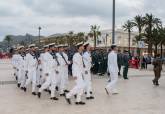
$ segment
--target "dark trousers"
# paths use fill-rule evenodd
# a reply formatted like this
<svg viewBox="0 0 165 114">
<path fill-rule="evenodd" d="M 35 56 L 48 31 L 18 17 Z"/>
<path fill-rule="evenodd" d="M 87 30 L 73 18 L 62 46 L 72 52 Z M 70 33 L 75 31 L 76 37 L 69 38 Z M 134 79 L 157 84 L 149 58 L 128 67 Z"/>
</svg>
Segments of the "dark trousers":
<svg viewBox="0 0 165 114">
<path fill-rule="evenodd" d="M 158 82 L 161 76 L 161 70 L 154 70 L 154 73 L 155 77 L 153 81 L 156 82 Z"/>
<path fill-rule="evenodd" d="M 124 66 L 123 71 L 123 78 L 125 79 L 129 78 L 127 77 L 128 71 L 128 66 Z"/>
<path fill-rule="evenodd" d="M 118 75 L 120 76 L 121 75 L 120 70 L 121 72 L 121 65 L 118 64 L 118 68 L 119 70 Z"/>
</svg>

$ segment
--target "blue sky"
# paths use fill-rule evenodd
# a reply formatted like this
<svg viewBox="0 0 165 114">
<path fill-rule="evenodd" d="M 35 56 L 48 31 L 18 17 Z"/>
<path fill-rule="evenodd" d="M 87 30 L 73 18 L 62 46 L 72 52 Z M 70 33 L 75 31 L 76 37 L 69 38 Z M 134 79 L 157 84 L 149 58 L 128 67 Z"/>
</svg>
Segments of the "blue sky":
<svg viewBox="0 0 165 114">
<path fill-rule="evenodd" d="M 19 35 L 23 35 L 29 33 L 34 35 L 38 35 L 38 31 L 37 29 L 40 25 L 42 28 L 41 34 L 47 36 L 45 35 L 50 35 L 56 33 L 63 33 L 72 30 L 76 32 L 84 31 L 85 32 L 89 31 L 90 25 L 95 24 L 100 25 L 102 29 L 110 29 L 112 20 L 112 0 L 0 0 L 0 41 L 8 34 Z M 126 20 L 131 19 L 138 14 L 143 15 L 146 13 L 153 13 L 157 17 L 161 19 L 165 23 L 165 14 L 164 10 L 165 0 L 116 0 L 116 25 L 118 29 Z"/>
</svg>

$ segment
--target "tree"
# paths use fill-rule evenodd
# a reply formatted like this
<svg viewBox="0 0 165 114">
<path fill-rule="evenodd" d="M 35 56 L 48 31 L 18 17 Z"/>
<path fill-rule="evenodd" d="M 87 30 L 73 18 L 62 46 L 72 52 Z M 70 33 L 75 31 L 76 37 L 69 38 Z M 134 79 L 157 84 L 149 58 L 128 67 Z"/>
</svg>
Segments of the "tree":
<svg viewBox="0 0 165 114">
<path fill-rule="evenodd" d="M 10 42 L 11 44 L 12 39 L 10 35 L 7 35 L 4 40 L 5 41 L 7 41 L 8 45 L 8 49 L 10 46 Z"/>
<path fill-rule="evenodd" d="M 153 34 L 153 30 L 156 26 L 156 28 L 161 26 L 161 22 L 160 19 L 156 18 L 151 14 L 146 14 L 146 16 L 144 18 L 145 30 L 144 35 L 146 38 L 146 40 L 145 40 L 148 45 L 148 53 L 151 54 L 152 54 L 152 50 L 153 42 L 152 43 L 153 38 L 152 35 L 153 37 L 152 32 Z"/>
<path fill-rule="evenodd" d="M 165 28 L 162 27 L 159 31 L 160 31 L 161 43 L 160 41 L 161 53 L 161 58 L 163 55 L 163 45 L 165 45 Z"/>
<path fill-rule="evenodd" d="M 99 32 L 100 26 L 95 25 L 91 25 L 91 30 L 89 34 L 88 33 L 89 36 L 94 38 L 94 49 L 96 46 L 96 42 L 98 38 L 98 36 L 102 35 L 101 34 L 100 30 Z"/>
<path fill-rule="evenodd" d="M 129 49 L 129 53 L 130 51 L 130 44 L 131 36 L 131 32 L 134 26 L 134 23 L 129 20 L 123 25 L 123 27 L 124 31 L 128 31 L 128 35 Z"/>
<path fill-rule="evenodd" d="M 75 32 L 71 31 L 66 35 L 67 41 L 68 46 L 72 46 L 74 43 L 74 33 Z"/>
<path fill-rule="evenodd" d="M 158 28 L 154 28 L 152 32 L 152 39 L 153 37 L 152 42 L 154 45 L 155 49 L 154 54 L 157 55 L 158 44 L 159 45 L 161 43 L 162 39 L 161 34 L 161 30 Z"/>
<path fill-rule="evenodd" d="M 134 38 L 136 38 L 136 42 L 137 44 L 139 40 L 140 41 L 142 38 L 142 31 L 144 27 L 144 17 L 143 17 L 139 15 L 138 15 L 134 17 L 133 23 L 134 27 L 136 27 L 138 30 L 138 35 Z"/>
<path fill-rule="evenodd" d="M 77 40 L 78 42 L 76 43 L 81 42 L 85 42 L 85 33 L 81 32 L 80 32 L 78 33 L 77 34 Z"/>
</svg>

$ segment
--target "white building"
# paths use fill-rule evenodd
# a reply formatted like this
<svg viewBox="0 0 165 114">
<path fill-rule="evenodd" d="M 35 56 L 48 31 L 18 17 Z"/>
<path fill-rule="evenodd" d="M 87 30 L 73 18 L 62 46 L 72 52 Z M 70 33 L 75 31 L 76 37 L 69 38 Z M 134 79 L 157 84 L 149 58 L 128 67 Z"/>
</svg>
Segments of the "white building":
<svg viewBox="0 0 165 114">
<path fill-rule="evenodd" d="M 97 47 L 102 47 L 111 46 L 112 42 L 112 30 L 102 30 L 101 32 L 101 36 L 98 37 L 97 42 Z M 117 29 L 115 32 L 115 44 L 116 44 L 121 47 L 128 47 L 129 45 L 128 32 L 126 31 L 121 30 L 123 29 Z M 132 32 L 131 35 L 130 46 L 133 47 L 137 47 L 137 43 L 135 41 L 135 36 L 138 34 L 134 32 Z M 88 41 L 89 42 L 90 42 L 92 46 L 94 45 L 94 41 L 93 38 L 89 38 Z"/>
</svg>

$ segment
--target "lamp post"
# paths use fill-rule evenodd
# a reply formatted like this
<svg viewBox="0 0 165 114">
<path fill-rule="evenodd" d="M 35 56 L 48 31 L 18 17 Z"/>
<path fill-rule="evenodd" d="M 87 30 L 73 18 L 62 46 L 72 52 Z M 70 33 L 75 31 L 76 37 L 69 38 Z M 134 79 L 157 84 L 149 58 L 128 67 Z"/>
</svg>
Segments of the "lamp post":
<svg viewBox="0 0 165 114">
<path fill-rule="evenodd" d="M 106 34 L 106 49 L 108 53 L 107 43 L 108 35 L 109 34 Z"/>
<path fill-rule="evenodd" d="M 115 44 L 115 0 L 113 0 L 113 9 L 112 18 L 113 16 L 112 21 L 112 44 Z"/>
<path fill-rule="evenodd" d="M 39 48 L 40 46 L 40 32 L 42 28 L 40 26 L 38 27 L 39 33 Z"/>
</svg>

